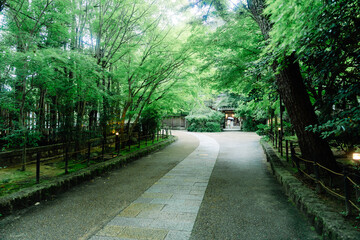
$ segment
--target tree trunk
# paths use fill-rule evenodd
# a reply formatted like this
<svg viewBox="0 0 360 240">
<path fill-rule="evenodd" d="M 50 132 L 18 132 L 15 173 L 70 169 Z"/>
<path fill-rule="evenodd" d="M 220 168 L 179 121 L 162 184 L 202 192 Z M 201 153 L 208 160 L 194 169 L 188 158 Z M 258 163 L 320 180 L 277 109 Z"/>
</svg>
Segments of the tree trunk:
<svg viewBox="0 0 360 240">
<path fill-rule="evenodd" d="M 15 88 L 16 102 L 16 106 L 19 110 L 18 119 L 19 126 L 19 130 L 21 130 L 21 135 L 23 147 L 22 158 L 22 166 L 21 170 L 24 171 L 26 170 L 26 147 L 27 137 L 26 133 L 27 129 L 25 125 L 25 112 L 26 90 L 26 77 L 25 70 L 16 70 L 19 83 L 16 84 Z M 25 63 L 24 69 L 26 69 L 26 65 Z"/>
<path fill-rule="evenodd" d="M 278 71 L 277 66 L 273 65 L 278 89 L 283 99 L 284 104 L 287 110 L 298 139 L 303 158 L 316 161 L 332 169 L 337 169 L 337 164 L 330 148 L 327 142 L 318 135 L 304 129 L 308 126 L 316 124 L 319 122 L 309 98 L 300 70 L 299 64 L 295 60 L 294 56 L 289 56 L 285 58 L 281 70 Z M 265 0 L 248 0 L 248 7 L 254 19 L 258 24 L 266 41 L 268 39 L 271 28 L 271 24 L 268 18 L 262 14 L 265 7 Z"/>
<path fill-rule="evenodd" d="M 124 138 L 125 134 L 125 129 L 126 115 L 131 105 L 131 103 L 130 102 L 126 102 L 125 106 L 123 108 L 120 119 L 119 129 L 120 133 L 119 132 L 120 136 L 120 137 L 121 142 Z"/>
<path fill-rule="evenodd" d="M 97 110 L 91 110 L 89 114 L 89 130 L 91 133 L 92 134 L 96 132 L 97 120 L 97 112 L 98 114 Z"/>
<path fill-rule="evenodd" d="M 38 129 L 44 136 L 45 132 L 45 102 L 46 88 L 45 90 L 42 86 L 40 89 L 40 94 L 38 110 Z"/>
<path fill-rule="evenodd" d="M 53 96 L 51 97 L 50 114 L 50 127 L 51 141 L 56 142 L 56 138 L 57 120 L 57 96 Z"/>
<path fill-rule="evenodd" d="M 83 121 L 83 117 L 85 112 L 85 108 L 86 102 L 84 101 L 79 101 L 77 104 L 77 111 L 76 128 L 76 132 L 75 147 L 75 151 L 77 152 L 81 150 L 81 143 L 84 142 L 83 139 L 83 133 L 82 129 Z M 79 156 L 79 152 L 75 155 L 78 157 Z"/>
<path fill-rule="evenodd" d="M 295 130 L 299 143 L 303 158 L 316 161 L 332 169 L 336 169 L 337 165 L 331 150 L 327 142 L 318 135 L 310 131 L 306 131 L 305 128 L 310 125 L 318 124 L 318 121 L 304 84 L 300 71 L 299 64 L 295 62 L 294 56 L 287 57 L 286 67 L 281 70 L 276 75 L 276 82 L 281 95 L 283 97 L 283 101 Z"/>
</svg>

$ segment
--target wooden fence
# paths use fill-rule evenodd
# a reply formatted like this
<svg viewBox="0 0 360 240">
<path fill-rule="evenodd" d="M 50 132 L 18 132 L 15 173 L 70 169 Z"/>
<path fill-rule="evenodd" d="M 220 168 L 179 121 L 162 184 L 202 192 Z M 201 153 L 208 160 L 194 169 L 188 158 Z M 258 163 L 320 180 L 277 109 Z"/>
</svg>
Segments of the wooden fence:
<svg viewBox="0 0 360 240">
<path fill-rule="evenodd" d="M 74 149 L 73 142 L 33 148 L 27 149 L 27 152 L 32 159 L 26 162 L 26 168 L 31 172 L 35 172 L 36 183 L 40 183 L 40 179 L 44 177 L 41 170 L 49 166 L 53 166 L 57 165 L 63 173 L 67 174 L 71 170 L 85 167 L 90 165 L 93 163 L 101 162 L 121 155 L 132 150 L 138 149 L 156 141 L 167 138 L 171 134 L 171 130 L 166 129 L 162 129 L 153 135 L 142 135 L 137 134 L 130 137 L 127 136 L 121 140 L 119 135 L 116 135 L 106 138 L 106 142 L 103 138 L 96 138 L 88 140 L 82 144 L 82 148 L 76 151 Z M 5 167 L 0 167 L 0 174 L 2 172 L 9 171 L 10 167 L 13 171 L 19 171 L 15 169 L 22 167 L 22 163 L 13 163 Z M 12 157 L 17 158 L 22 154 L 22 150 L 9 153 L 1 153 L 2 160 L 5 157 Z M 0 182 L 0 190 L 6 188 L 7 184 Z M 32 179 L 35 176 L 31 176 Z"/>
<path fill-rule="evenodd" d="M 283 139 L 280 130 L 279 133 L 272 134 L 268 134 L 269 139 L 282 157 L 285 149 L 285 156 L 286 162 L 291 162 L 292 166 L 297 168 L 299 174 L 309 180 L 314 184 L 317 193 L 321 193 L 325 192 L 344 202 L 346 215 L 350 215 L 353 209 L 357 210 L 360 214 L 360 176 L 358 172 L 344 165 L 342 167 L 342 171 L 338 172 L 331 170 L 315 161 L 308 160 L 300 157 L 296 150 L 297 142 Z"/>
</svg>

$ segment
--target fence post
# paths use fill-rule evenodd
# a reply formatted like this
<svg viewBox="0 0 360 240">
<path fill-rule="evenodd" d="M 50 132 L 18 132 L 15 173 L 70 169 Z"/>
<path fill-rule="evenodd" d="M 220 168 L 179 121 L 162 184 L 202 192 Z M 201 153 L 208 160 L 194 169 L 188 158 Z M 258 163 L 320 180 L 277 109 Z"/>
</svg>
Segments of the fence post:
<svg viewBox="0 0 360 240">
<path fill-rule="evenodd" d="M 295 149 L 292 143 L 290 143 L 291 158 L 292 162 L 292 166 L 294 167 L 296 163 L 296 166 L 298 169 L 299 170 L 299 163 L 295 153 Z M 301 175 L 301 171 L 298 172 L 300 172 Z"/>
<path fill-rule="evenodd" d="M 115 138 L 115 150 L 118 154 L 119 152 L 119 133 L 116 133 Z"/>
<path fill-rule="evenodd" d="M 286 161 L 289 162 L 289 157 L 288 154 L 289 156 L 289 151 L 288 150 L 289 144 L 288 140 L 285 141 L 286 149 Z"/>
<path fill-rule="evenodd" d="M 68 174 L 68 163 L 69 159 L 68 152 L 68 145 L 66 142 L 65 151 L 65 174 Z"/>
<path fill-rule="evenodd" d="M 139 130 L 138 137 L 138 148 L 142 147 L 141 146 L 141 141 L 140 132 Z"/>
<path fill-rule="evenodd" d="M 128 149 L 130 152 L 131 148 L 131 139 L 129 134 L 128 139 Z"/>
<path fill-rule="evenodd" d="M 36 170 L 36 183 L 39 184 L 40 182 L 40 164 L 41 154 L 39 151 L 37 154 Z"/>
<path fill-rule="evenodd" d="M 346 167 L 345 166 L 343 171 L 344 177 L 344 185 L 345 201 L 346 216 L 349 216 L 351 213 L 351 206 L 349 200 L 350 202 L 350 188 L 348 179 L 348 175 L 349 175 L 348 171 Z"/>
<path fill-rule="evenodd" d="M 145 144 L 147 147 L 147 139 L 148 135 L 145 135 Z"/>
<path fill-rule="evenodd" d="M 105 137 L 103 137 L 102 142 L 102 161 L 104 161 L 105 147 Z"/>
<path fill-rule="evenodd" d="M 355 190 L 356 199 L 360 200 L 360 185 L 358 184 L 354 186 Z M 356 173 L 354 176 L 356 180 L 356 183 L 359 183 L 360 182 L 359 179 L 359 177 Z M 358 203 L 359 204 L 360 204 L 359 200 Z"/>
<path fill-rule="evenodd" d="M 282 134 L 282 130 L 279 130 L 279 147 L 281 156 L 283 156 L 283 143 L 282 140 L 283 142 L 282 136 L 283 138 Z"/>
<path fill-rule="evenodd" d="M 319 169 L 316 161 L 314 161 L 313 166 L 314 166 L 314 170 L 316 181 L 316 191 L 317 193 L 321 193 L 322 191 L 322 187 L 320 183 L 320 180 Z"/>
<path fill-rule="evenodd" d="M 290 158 L 292 162 L 292 167 L 294 167 L 293 154 L 295 154 L 295 150 L 292 142 L 290 140 L 290 154 L 291 158 Z"/>
<path fill-rule="evenodd" d="M 278 140 L 278 135 L 276 131 L 275 132 L 275 148 L 277 148 Z"/>
<path fill-rule="evenodd" d="M 87 161 L 87 165 L 88 167 L 90 163 L 91 149 L 91 142 L 89 139 L 88 144 L 88 152 Z"/>
</svg>

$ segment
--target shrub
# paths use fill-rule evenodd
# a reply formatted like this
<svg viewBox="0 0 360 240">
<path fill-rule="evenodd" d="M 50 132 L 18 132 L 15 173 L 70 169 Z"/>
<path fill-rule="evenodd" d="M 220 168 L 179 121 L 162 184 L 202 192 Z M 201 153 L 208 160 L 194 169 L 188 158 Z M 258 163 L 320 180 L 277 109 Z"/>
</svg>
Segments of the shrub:
<svg viewBox="0 0 360 240">
<path fill-rule="evenodd" d="M 260 124 L 258 126 L 257 124 L 258 131 L 257 129 L 256 133 L 261 136 L 267 135 L 270 131 L 270 126 L 269 126 L 266 124 Z"/>
<path fill-rule="evenodd" d="M 140 122 L 143 132 L 145 135 L 149 135 L 154 134 L 160 129 L 162 116 L 161 115 L 159 110 L 155 107 L 150 106 L 145 109 L 144 110 L 141 115 Z"/>
<path fill-rule="evenodd" d="M 219 123 L 215 122 L 206 122 L 206 132 L 221 132 L 222 130 Z"/>
<path fill-rule="evenodd" d="M 188 131 L 197 132 L 221 132 L 221 124 L 225 116 L 221 113 L 207 108 L 202 108 L 204 109 L 199 109 L 195 111 L 190 115 L 186 117 L 187 122 L 188 121 L 189 125 L 188 127 Z"/>
</svg>

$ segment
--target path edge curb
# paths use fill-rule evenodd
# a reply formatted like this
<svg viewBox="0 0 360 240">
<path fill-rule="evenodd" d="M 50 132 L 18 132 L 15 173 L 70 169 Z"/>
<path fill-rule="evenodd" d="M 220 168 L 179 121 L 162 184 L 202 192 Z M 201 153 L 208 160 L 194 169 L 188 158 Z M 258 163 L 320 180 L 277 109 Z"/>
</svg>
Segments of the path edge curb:
<svg viewBox="0 0 360 240">
<path fill-rule="evenodd" d="M 315 227 L 316 232 L 322 235 L 322 239 L 327 240 L 347 240 L 360 239 L 360 232 L 356 231 L 339 213 L 333 210 L 328 206 L 322 200 L 318 198 L 317 194 L 302 183 L 288 171 L 277 155 L 269 144 L 262 140 L 261 139 L 261 144 L 265 153 L 268 162 L 270 162 L 271 169 L 278 182 L 283 186 L 285 193 L 294 204 L 305 216 L 308 219 L 310 224 Z"/>
<path fill-rule="evenodd" d="M 51 200 L 57 195 L 66 191 L 75 186 L 92 179 L 106 172 L 121 168 L 126 164 L 152 153 L 162 149 L 179 139 L 175 136 L 170 136 L 169 138 L 161 142 L 134 152 L 126 156 L 118 157 L 109 160 L 105 162 L 99 163 L 78 171 L 57 177 L 49 182 L 39 184 L 0 198 L 0 219 L 11 214 L 18 210 L 23 209 L 45 200 Z"/>
</svg>

